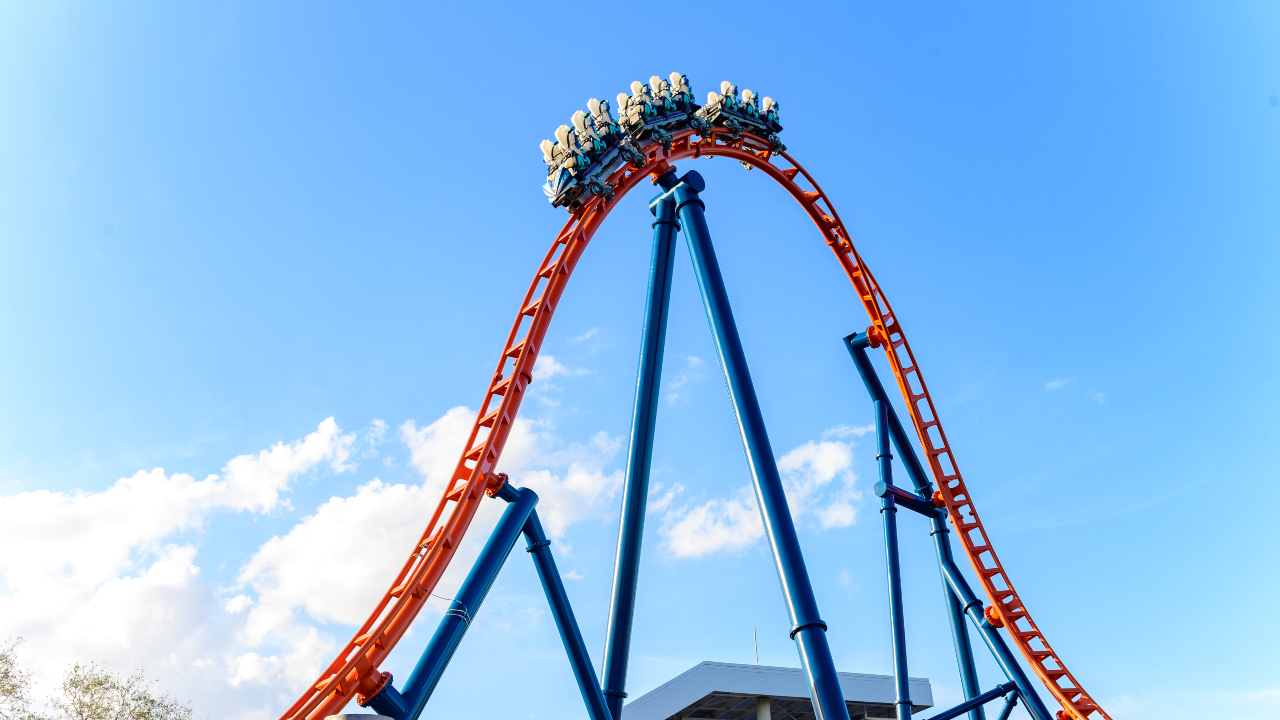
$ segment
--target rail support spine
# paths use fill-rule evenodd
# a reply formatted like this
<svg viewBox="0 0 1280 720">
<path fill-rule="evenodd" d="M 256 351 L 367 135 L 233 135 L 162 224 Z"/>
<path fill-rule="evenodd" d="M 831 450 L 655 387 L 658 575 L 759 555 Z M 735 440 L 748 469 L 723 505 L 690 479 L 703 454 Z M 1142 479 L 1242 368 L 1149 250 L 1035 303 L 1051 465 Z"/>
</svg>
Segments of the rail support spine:
<svg viewBox="0 0 1280 720">
<path fill-rule="evenodd" d="M 651 463 L 670 296 L 676 236 L 679 226 L 676 220 L 675 202 L 668 192 L 678 181 L 672 169 L 656 180 L 664 191 L 649 206 L 655 218 L 653 225 L 653 243 L 628 458 L 623 493 L 623 502 L 603 666 L 603 690 L 612 718 L 620 718 L 625 689 Z"/>
<path fill-rule="evenodd" d="M 510 553 L 538 502 L 538 496 L 528 488 L 516 490 L 506 483 L 498 495 L 510 503 L 503 513 L 476 561 L 404 686 L 404 691 L 396 691 L 389 679 L 380 691 L 360 704 L 397 720 L 417 720 Z"/>
<path fill-rule="evenodd" d="M 895 704 L 897 720 L 911 720 L 911 702 L 909 694 L 908 662 L 906 644 L 896 518 L 897 512 L 894 492 L 880 494 L 882 504 L 881 513 L 885 541 L 895 680 Z M 874 403 L 876 419 L 877 460 L 880 480 L 876 487 L 892 488 L 892 458 L 888 428 L 889 409 L 886 402 L 878 400 Z"/>
<path fill-rule="evenodd" d="M 948 590 L 945 573 L 940 568 L 953 560 L 944 513 L 938 509 L 928 515 L 943 582 L 944 602 L 947 609 L 963 694 L 967 701 L 977 697 L 980 692 L 971 643 L 961 604 L 955 595 Z M 870 341 L 866 331 L 849 335 L 843 340 L 873 401 L 884 404 L 888 411 L 891 436 L 917 492 L 925 497 L 931 496 L 931 486 L 891 404 L 866 353 Z M 969 720 L 985 720 L 985 709 L 980 704 L 969 711 Z"/>
<path fill-rule="evenodd" d="M 689 171 L 670 192 L 674 197 L 680 222 L 684 232 L 745 450 L 750 473 L 792 624 L 791 636 L 796 643 L 807 680 L 817 720 L 848 720 L 848 713 L 826 636 L 827 625 L 821 620 L 774 456 L 770 444 L 705 218 L 704 205 L 699 196 L 706 184 L 696 171 Z"/>
<path fill-rule="evenodd" d="M 528 516 L 523 529 L 528 545 L 527 550 L 532 556 L 586 707 L 591 720 L 614 720 L 602 693 L 590 658 L 574 615 L 560 575 L 550 550 L 551 542 L 544 532 L 535 510 Z"/>
</svg>

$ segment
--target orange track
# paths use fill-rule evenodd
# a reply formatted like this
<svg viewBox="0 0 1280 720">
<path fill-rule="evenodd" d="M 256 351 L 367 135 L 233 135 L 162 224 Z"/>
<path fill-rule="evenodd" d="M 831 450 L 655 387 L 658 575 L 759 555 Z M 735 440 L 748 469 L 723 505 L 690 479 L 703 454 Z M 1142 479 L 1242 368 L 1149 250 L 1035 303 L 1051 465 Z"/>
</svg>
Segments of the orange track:
<svg viewBox="0 0 1280 720">
<path fill-rule="evenodd" d="M 312 686 L 281 716 L 281 720 L 317 720 L 338 712 L 358 694 L 369 697 L 390 678 L 377 669 L 409 627 L 442 576 L 484 496 L 495 492 L 505 480 L 494 471 L 529 383 L 541 343 L 570 276 L 592 236 L 615 205 L 646 177 L 661 175 L 677 160 L 707 156 L 726 156 L 760 169 L 784 187 L 807 211 L 854 286 L 870 318 L 880 347 L 884 347 L 934 476 L 965 551 L 992 605 L 988 616 L 1005 627 L 1025 659 L 1065 709 L 1058 717 L 1085 720 L 1093 713 L 1110 720 L 1065 667 L 1033 621 L 998 560 L 955 463 L 933 403 L 901 327 L 880 288 L 854 248 L 835 208 L 811 176 L 786 153 L 774 156 L 766 142 L 748 134 L 737 141 L 718 127 L 710 138 L 699 140 L 691 130 L 677 135 L 670 152 L 657 145 L 647 149 L 645 168 L 626 167 L 609 179 L 615 190 L 615 200 L 605 201 L 598 195 L 573 214 L 552 244 L 524 298 L 459 463 L 420 540 L 385 595 L 351 641 Z M 791 166 L 782 169 L 771 161 L 779 156 Z"/>
</svg>

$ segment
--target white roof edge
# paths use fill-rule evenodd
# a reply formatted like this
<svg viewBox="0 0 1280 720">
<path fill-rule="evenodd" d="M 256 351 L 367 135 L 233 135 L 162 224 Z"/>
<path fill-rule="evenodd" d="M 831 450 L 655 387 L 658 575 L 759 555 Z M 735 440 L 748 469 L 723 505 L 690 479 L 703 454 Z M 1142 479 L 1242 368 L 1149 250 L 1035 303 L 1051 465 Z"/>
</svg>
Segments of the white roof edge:
<svg viewBox="0 0 1280 720">
<path fill-rule="evenodd" d="M 629 703 L 623 709 L 623 720 L 664 720 L 709 694 L 717 692 L 767 695 L 771 697 L 809 698 L 807 679 L 800 668 L 792 668 L 704 661 Z M 893 676 L 860 673 L 837 672 L 846 701 L 891 704 L 895 701 Z M 929 707 L 933 706 L 932 689 L 927 678 L 909 678 L 913 705 Z"/>
</svg>

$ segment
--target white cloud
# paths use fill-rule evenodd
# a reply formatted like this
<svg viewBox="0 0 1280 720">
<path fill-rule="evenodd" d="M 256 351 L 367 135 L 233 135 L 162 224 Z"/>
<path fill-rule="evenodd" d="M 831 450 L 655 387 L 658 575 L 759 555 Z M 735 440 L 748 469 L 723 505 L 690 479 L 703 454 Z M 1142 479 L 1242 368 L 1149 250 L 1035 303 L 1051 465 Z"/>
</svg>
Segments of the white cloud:
<svg viewBox="0 0 1280 720">
<path fill-rule="evenodd" d="M 70 661 L 98 660 L 119 668 L 144 667 L 171 691 L 222 717 L 268 717 L 265 708 L 287 705 L 294 691 L 312 681 L 337 651 L 350 626 L 363 621 L 415 545 L 462 452 L 476 412 L 459 406 L 423 428 L 408 420 L 397 431 L 421 482 L 398 485 L 371 478 L 350 494 L 325 501 L 283 533 L 264 542 L 240 569 L 235 586 L 218 591 L 203 578 L 193 538 L 217 512 L 274 515 L 290 510 L 288 494 L 299 478 L 310 472 L 354 471 L 356 458 L 376 456 L 389 433 L 387 423 L 377 419 L 360 432 L 344 433 L 331 417 L 305 437 L 230 459 L 220 474 L 201 479 L 157 469 L 122 478 L 101 492 L 26 492 L 0 498 L 0 544 L 23 551 L 0 555 L 0 633 L 41 639 L 27 647 L 28 665 L 53 683 Z M 520 419 L 514 427 L 500 468 L 540 494 L 539 510 L 549 534 L 559 539 L 575 522 L 608 517 L 602 502 L 616 495 L 623 473 L 609 469 L 623 442 L 601 432 L 580 443 L 561 440 L 550 421 Z M 437 593 L 453 595 L 504 504 L 485 501 Z M 538 611 L 511 609 L 512 622 Z M 564 577 L 577 580 L 582 574 L 573 569 Z"/>
<path fill-rule="evenodd" d="M 1093 400 L 1097 403 L 1102 404 L 1106 402 L 1106 396 L 1104 392 L 1091 390 L 1086 393 L 1088 397 Z"/>
<path fill-rule="evenodd" d="M 547 380 L 559 376 L 579 376 L 591 373 L 587 369 L 565 365 L 557 360 L 553 355 L 543 354 L 538 357 L 534 367 L 532 375 L 534 380 Z"/>
<path fill-rule="evenodd" d="M 599 329 L 598 327 L 592 327 L 581 335 L 571 338 L 569 342 L 580 343 L 594 336 L 598 333 Z"/>
<path fill-rule="evenodd" d="M 244 567 L 238 579 L 259 595 L 242 629 L 243 650 L 230 669 L 230 682 L 243 683 L 253 673 L 272 678 L 304 677 L 337 650 L 325 644 L 327 635 L 312 635 L 311 622 L 359 625 L 380 598 L 419 539 L 425 522 L 434 510 L 464 448 L 476 412 L 458 406 L 423 429 L 410 420 L 400 426 L 400 437 L 410 451 L 410 462 L 423 478 L 421 485 L 388 484 L 376 479 L 361 485 L 353 496 L 331 498 L 292 528 L 288 534 L 266 541 Z M 570 525 L 596 513 L 601 501 L 614 495 L 621 483 L 622 471 L 603 472 L 621 447 L 621 441 L 599 432 L 584 443 L 566 443 L 557 436 L 550 422 L 519 418 L 514 425 L 499 466 L 516 485 L 531 487 L 539 496 L 538 512 L 549 536 L 559 539 Z M 485 501 L 437 590 L 437 595 L 454 595 L 502 508 L 502 503 Z M 316 651 L 305 653 L 295 651 L 300 641 Z M 431 601 L 438 612 L 443 604 Z"/>
<path fill-rule="evenodd" d="M 1069 377 L 1067 378 L 1056 378 L 1045 383 L 1045 388 L 1051 390 L 1060 389 L 1075 379 Z"/>
<path fill-rule="evenodd" d="M 603 431 L 595 434 L 585 443 L 564 443 L 554 432 L 554 426 L 548 421 L 517 418 L 507 442 L 498 469 L 508 474 L 514 484 L 532 488 L 539 496 L 538 512 L 548 536 L 554 539 L 561 538 L 569 525 L 594 513 L 602 501 L 613 497 L 621 486 L 623 478 L 622 469 L 606 474 L 603 468 L 611 463 L 622 445 L 621 439 L 612 437 Z"/>
<path fill-rule="evenodd" d="M 825 440 L 817 443 L 811 441 L 792 450 L 778 459 L 778 468 L 782 477 L 792 515 L 798 520 L 811 514 L 815 516 L 822 528 L 846 527 L 854 523 L 856 514 L 853 502 L 861 498 L 861 494 L 853 489 L 855 477 L 851 469 L 853 458 L 851 447 L 846 443 Z M 836 480 L 840 481 L 833 492 L 825 491 Z"/>
<path fill-rule="evenodd" d="M 698 356 L 685 356 L 683 365 L 674 378 L 665 384 L 666 396 L 669 407 L 680 401 L 689 399 L 687 393 L 681 392 L 682 388 L 689 383 L 701 380 L 705 377 L 702 371 L 706 364 Z"/>
<path fill-rule="evenodd" d="M 821 530 L 850 526 L 856 521 L 856 504 L 862 494 L 854 488 L 856 477 L 851 469 L 853 458 L 851 445 L 838 441 L 824 440 L 803 444 L 780 457 L 777 462 L 791 514 L 798 523 L 812 519 Z M 703 502 L 670 509 L 664 514 L 660 531 L 670 552 L 676 557 L 696 557 L 717 552 L 740 550 L 763 538 L 763 527 L 756 498 L 748 485 L 727 498 L 713 498 Z M 856 427 L 840 426 L 823 433 L 824 437 L 856 434 Z M 670 502 L 671 496 L 662 498 L 663 508 Z"/>
<path fill-rule="evenodd" d="M 230 635 L 224 627 L 235 615 L 221 612 L 213 590 L 202 581 L 194 544 L 180 541 L 181 533 L 201 529 L 212 514 L 220 512 L 272 513 L 289 507 L 283 496 L 300 475 L 323 468 L 338 472 L 352 469 L 351 454 L 356 434 L 344 434 L 331 417 L 304 438 L 231 459 L 219 474 L 198 481 L 184 473 L 167 474 L 159 468 L 122 478 L 103 491 L 70 493 L 35 491 L 0 497 L 0 546 L 23 549 L 0 556 L 8 590 L 0 598 L 0 634 L 40 638 L 27 651 L 32 668 L 47 681 L 57 678 L 70 661 L 100 660 L 123 668 L 142 666 L 167 680 L 166 685 L 192 698 L 217 696 L 217 674 L 228 658 Z M 232 598 L 224 608 L 244 610 L 249 599 Z"/>
<path fill-rule="evenodd" d="M 731 498 L 713 498 L 700 505 L 671 511 L 664 517 L 661 530 L 670 551 L 675 557 L 696 557 L 720 551 L 742 549 L 763 537 L 764 529 L 756 500 L 749 487 L 742 487 Z"/>
<path fill-rule="evenodd" d="M 856 437 L 861 437 L 869 433 L 874 432 L 875 428 L 874 422 L 863 426 L 853 426 L 845 424 L 841 424 L 823 431 L 821 435 L 822 439 Z"/>
<path fill-rule="evenodd" d="M 401 439 L 410 450 L 410 463 L 421 475 L 427 488 L 438 496 L 443 492 L 456 466 L 474 421 L 476 413 L 468 408 L 460 406 L 449 410 L 439 419 L 424 428 L 418 429 L 414 421 L 409 420 L 402 424 L 400 430 Z"/>
</svg>

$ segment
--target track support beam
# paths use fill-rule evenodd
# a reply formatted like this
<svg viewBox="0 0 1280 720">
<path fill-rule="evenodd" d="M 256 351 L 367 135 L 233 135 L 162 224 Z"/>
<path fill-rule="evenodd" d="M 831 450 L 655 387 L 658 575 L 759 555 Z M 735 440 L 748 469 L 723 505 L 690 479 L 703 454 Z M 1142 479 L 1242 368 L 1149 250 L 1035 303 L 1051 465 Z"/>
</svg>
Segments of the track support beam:
<svg viewBox="0 0 1280 720">
<path fill-rule="evenodd" d="M 895 680 L 895 706 L 897 720 L 911 720 L 911 704 L 909 692 L 909 680 L 898 544 L 895 495 L 891 492 L 880 494 L 882 503 L 881 512 L 885 541 Z M 892 487 L 892 458 L 888 426 L 889 408 L 887 403 L 878 400 L 874 403 L 876 418 L 877 459 L 880 479 L 876 487 Z"/>
<path fill-rule="evenodd" d="M 910 443 L 866 352 L 871 343 L 866 331 L 845 336 L 844 341 L 857 370 L 874 403 L 887 409 L 890 434 L 917 492 L 925 497 L 930 497 L 932 487 L 925 475 L 914 449 Z M 949 591 L 943 574 L 944 603 L 947 610 L 964 697 L 969 701 L 980 693 L 971 644 L 962 606 L 954 595 Z M 953 561 L 944 514 L 934 506 L 928 515 L 940 567 L 944 563 Z M 984 709 L 979 705 L 969 711 L 968 720 L 985 720 Z M 925 509 L 905 498 L 896 498 L 901 504 L 919 512 Z M 875 487 L 876 496 L 893 487 L 890 482 L 889 488 Z"/>
<path fill-rule="evenodd" d="M 361 704 L 397 720 L 417 720 L 510 553 L 538 502 L 537 494 L 527 488 L 516 490 L 506 483 L 499 494 L 509 503 L 430 641 L 402 691 L 397 691 L 389 680 L 379 692 Z"/>
<path fill-rule="evenodd" d="M 380 691 L 359 703 L 395 720 L 418 720 L 456 649 L 519 537 L 523 533 L 568 656 L 591 720 L 612 720 L 574 614 L 550 549 L 551 542 L 544 532 L 536 511 L 538 496 L 529 488 L 517 489 L 506 483 L 499 490 L 497 496 L 509 502 L 452 604 L 446 613 L 402 691 L 397 691 L 389 678 Z"/>
<path fill-rule="evenodd" d="M 706 184 L 696 171 L 690 171 L 670 192 L 675 199 L 678 217 L 684 232 L 745 450 L 750 473 L 792 624 L 791 636 L 796 643 L 818 720 L 848 720 L 848 713 L 826 636 L 827 625 L 821 619 L 761 412 L 704 215 L 704 205 L 699 196 Z"/>
<path fill-rule="evenodd" d="M 585 704 L 590 720 L 613 720 L 600 686 L 591 660 L 572 609 L 560 575 L 550 549 L 551 542 L 545 535 L 536 511 L 529 515 L 523 529 L 528 544 L 527 550 L 532 556 L 541 582 Z"/>
<path fill-rule="evenodd" d="M 613 718 L 620 718 L 625 688 L 650 472 L 669 305 L 676 239 L 679 228 L 674 200 L 668 192 L 678 181 L 672 169 L 656 180 L 664 190 L 649 206 L 654 216 L 652 252 L 627 466 L 623 491 L 623 502 L 603 666 L 603 691 Z"/>
<path fill-rule="evenodd" d="M 1014 685 L 1033 720 L 1052 720 L 1050 714 L 996 627 L 986 619 L 982 603 L 976 597 L 953 560 L 949 543 L 945 508 L 936 508 L 930 517 L 931 531 L 938 557 L 966 703 L 955 708 L 955 716 L 969 711 L 970 720 L 984 720 L 982 706 L 987 700 L 977 701 L 991 693 L 979 694 L 971 647 L 963 619 L 967 614 L 1009 681 Z M 878 439 L 882 454 L 888 451 L 878 433 L 886 429 L 903 458 L 918 492 L 927 496 L 932 488 L 921 469 L 919 477 L 911 468 L 921 467 L 866 353 L 870 340 L 866 331 L 845 336 L 844 341 L 876 408 Z M 894 487 L 882 468 L 882 478 L 875 488 L 875 494 L 890 504 L 899 498 L 924 515 L 923 498 Z M 1013 708 L 1010 703 L 1005 709 L 1006 713 Z M 895 628 L 895 655 L 897 635 Z"/>
</svg>

